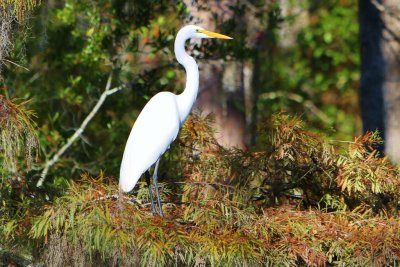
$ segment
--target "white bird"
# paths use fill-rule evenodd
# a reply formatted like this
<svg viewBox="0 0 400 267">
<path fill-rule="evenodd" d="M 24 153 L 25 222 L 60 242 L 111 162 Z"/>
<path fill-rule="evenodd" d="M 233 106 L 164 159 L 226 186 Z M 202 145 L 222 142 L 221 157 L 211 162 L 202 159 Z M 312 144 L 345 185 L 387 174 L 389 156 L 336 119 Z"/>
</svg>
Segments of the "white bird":
<svg viewBox="0 0 400 267">
<path fill-rule="evenodd" d="M 132 129 L 127 141 L 121 164 L 119 186 L 122 191 L 127 192 L 131 191 L 138 181 L 142 174 L 146 172 L 146 181 L 149 188 L 150 199 L 153 213 L 155 213 L 155 209 L 150 184 L 149 168 L 155 163 L 153 178 L 157 199 L 160 216 L 163 216 L 160 197 L 158 190 L 157 172 L 160 158 L 177 136 L 180 128 L 189 114 L 198 94 L 199 80 L 199 74 L 198 67 L 195 60 L 185 52 L 185 42 L 191 38 L 209 38 L 232 39 L 228 36 L 208 31 L 200 27 L 193 25 L 189 25 L 182 28 L 178 33 L 175 40 L 174 47 L 175 55 L 179 63 L 185 68 L 186 74 L 186 86 L 182 94 L 176 95 L 170 92 L 160 92 L 150 99 L 139 115 Z"/>
</svg>

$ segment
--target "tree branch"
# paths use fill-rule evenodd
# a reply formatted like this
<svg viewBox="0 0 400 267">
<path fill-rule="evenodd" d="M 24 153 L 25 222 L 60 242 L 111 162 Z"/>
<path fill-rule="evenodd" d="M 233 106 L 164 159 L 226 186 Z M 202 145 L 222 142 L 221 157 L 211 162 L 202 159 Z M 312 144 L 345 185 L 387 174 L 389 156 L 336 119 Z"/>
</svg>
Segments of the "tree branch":
<svg viewBox="0 0 400 267">
<path fill-rule="evenodd" d="M 44 165 L 44 167 L 39 180 L 38 181 L 36 186 L 41 187 L 45 180 L 49 170 L 54 164 L 58 162 L 60 158 L 64 153 L 81 135 L 84 131 L 86 127 L 98 111 L 103 104 L 106 98 L 110 95 L 122 90 L 121 86 L 110 89 L 111 85 L 112 78 L 112 74 L 110 74 L 104 91 L 100 97 L 98 101 L 92 110 L 84 120 L 80 126 L 68 140 L 66 144 L 59 149 L 53 156 L 50 160 L 47 159 Z"/>
<path fill-rule="evenodd" d="M 12 61 L 7 59 L 3 59 L 3 61 L 10 63 L 27 71 L 31 71 L 29 69 L 23 66 Z"/>
</svg>

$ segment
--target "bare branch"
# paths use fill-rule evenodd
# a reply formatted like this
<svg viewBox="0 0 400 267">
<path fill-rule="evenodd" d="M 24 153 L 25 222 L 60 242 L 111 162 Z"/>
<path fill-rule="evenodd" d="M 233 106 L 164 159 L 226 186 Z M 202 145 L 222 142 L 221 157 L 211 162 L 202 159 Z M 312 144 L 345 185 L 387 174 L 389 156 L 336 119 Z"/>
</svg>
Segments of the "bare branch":
<svg viewBox="0 0 400 267">
<path fill-rule="evenodd" d="M 27 71 L 31 71 L 29 69 L 19 64 L 7 59 L 3 59 L 3 61 L 10 63 Z"/>
<path fill-rule="evenodd" d="M 112 78 L 112 74 L 110 74 L 104 91 L 100 97 L 98 101 L 92 110 L 84 120 L 80 126 L 68 140 L 66 144 L 60 148 L 57 153 L 55 153 L 51 159 L 46 161 L 42 172 L 40 178 L 37 183 L 36 187 L 41 187 L 45 180 L 49 170 L 54 164 L 58 162 L 60 158 L 64 153 L 81 135 L 84 131 L 86 127 L 98 111 L 103 104 L 106 98 L 110 95 L 122 90 L 122 87 L 117 87 L 110 89 L 111 85 Z"/>
</svg>

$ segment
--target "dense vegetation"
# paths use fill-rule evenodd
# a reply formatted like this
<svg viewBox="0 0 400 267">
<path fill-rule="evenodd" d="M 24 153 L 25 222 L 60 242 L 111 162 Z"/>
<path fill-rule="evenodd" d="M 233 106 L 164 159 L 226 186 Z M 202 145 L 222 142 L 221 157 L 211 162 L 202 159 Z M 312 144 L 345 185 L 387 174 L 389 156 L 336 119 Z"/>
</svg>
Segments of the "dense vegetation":
<svg viewBox="0 0 400 267">
<path fill-rule="evenodd" d="M 328 264 L 373 265 L 395 264 L 400 256 L 398 244 L 400 220 L 395 216 L 400 195 L 398 182 L 399 170 L 369 150 L 369 146 L 380 140 L 376 135 L 371 133 L 348 144 L 340 144 L 340 153 L 336 152 L 338 144 L 326 143 L 321 137 L 304 130 L 304 124 L 298 119 L 282 114 L 273 117 L 270 130 L 265 132 L 265 150 L 254 152 L 246 152 L 220 147 L 212 137 L 209 118 L 194 116 L 186 123 L 179 140 L 172 150 L 186 160 L 180 160 L 179 172 L 169 179 L 165 174 L 161 189 L 166 219 L 151 215 L 146 187 L 144 181 L 137 190 L 137 197 L 122 195 L 118 191 L 115 179 L 102 174 L 95 179 L 84 173 L 78 181 L 71 183 L 66 194 L 45 207 L 43 214 L 32 205 L 19 210 L 29 216 L 18 219 L 4 218 L 2 232 L 6 241 L 15 244 L 29 239 L 35 246 L 44 247 L 42 258 L 50 266 L 59 266 L 61 262 L 75 265 L 97 264 L 106 262 L 110 265 L 197 265 L 201 263 L 215 265 L 307 265 L 320 266 Z"/>
<path fill-rule="evenodd" d="M 182 1 L 121 1 L 117 0 L 83 1 L 0 1 L 0 13 L 7 14 L 7 48 L 0 48 L 1 79 L 0 104 L 0 258 L 5 264 L 27 265 L 33 262 L 50 266 L 261 266 L 327 266 L 377 266 L 398 264 L 400 253 L 400 222 L 398 215 L 400 196 L 400 169 L 374 150 L 375 145 L 383 141 L 375 131 L 360 136 L 356 94 L 359 76 L 356 1 L 305 1 L 290 13 L 277 3 L 250 1 L 247 6 L 235 1 L 232 9 L 237 14 L 259 10 L 256 14 L 263 31 L 255 34 L 267 37 L 257 45 L 252 45 L 251 31 L 236 31 L 239 22 L 232 19 L 221 23 L 218 30 L 236 38 L 230 44 L 204 43 L 199 58 L 217 55 L 227 61 L 235 59 L 245 63 L 260 64 L 256 91 L 255 143 L 246 150 L 222 147 L 214 137 L 213 117 L 196 110 L 186 122 L 178 138 L 161 160 L 160 185 L 166 218 L 151 215 L 146 185 L 142 180 L 130 195 L 118 192 L 117 180 L 122 151 L 131 126 L 146 101 L 158 91 L 180 92 L 183 88 L 183 73 L 174 59 L 172 46 L 175 35 L 186 15 L 186 7 Z M 296 28 L 304 11 L 309 16 L 304 25 L 288 33 L 290 38 L 281 33 L 283 27 Z M 191 51 L 199 48 L 189 44 Z"/>
</svg>

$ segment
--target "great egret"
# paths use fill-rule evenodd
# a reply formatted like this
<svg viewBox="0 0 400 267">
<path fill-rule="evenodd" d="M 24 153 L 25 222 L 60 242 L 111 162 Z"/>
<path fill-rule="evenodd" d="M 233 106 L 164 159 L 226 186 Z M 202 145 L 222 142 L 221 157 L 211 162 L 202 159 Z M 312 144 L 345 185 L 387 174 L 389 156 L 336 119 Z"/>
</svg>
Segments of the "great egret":
<svg viewBox="0 0 400 267">
<path fill-rule="evenodd" d="M 189 114 L 197 96 L 199 84 L 199 74 L 198 67 L 195 60 L 185 52 L 185 41 L 191 38 L 209 38 L 232 39 L 231 37 L 206 30 L 198 26 L 193 25 L 189 25 L 182 28 L 178 33 L 175 40 L 174 47 L 175 55 L 179 63 L 185 68 L 186 74 L 186 86 L 182 94 L 176 95 L 170 92 L 160 92 L 150 99 L 139 115 L 132 129 L 127 141 L 121 164 L 119 186 L 122 191 L 127 192 L 132 190 L 143 173 L 145 172 L 146 182 L 148 186 L 151 204 L 153 213 L 156 212 L 153 200 L 150 179 L 149 168 L 155 163 L 153 179 L 156 192 L 159 211 L 160 216 L 163 216 L 160 197 L 158 189 L 158 179 L 157 174 L 160 158 L 177 136 L 180 128 Z"/>
</svg>

